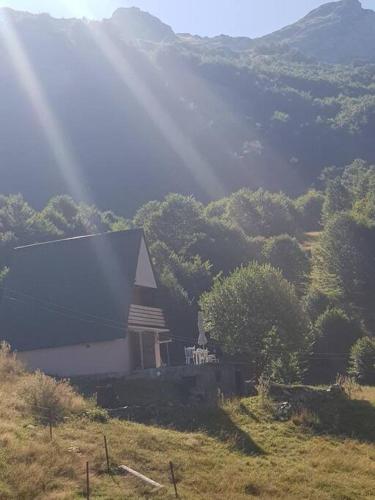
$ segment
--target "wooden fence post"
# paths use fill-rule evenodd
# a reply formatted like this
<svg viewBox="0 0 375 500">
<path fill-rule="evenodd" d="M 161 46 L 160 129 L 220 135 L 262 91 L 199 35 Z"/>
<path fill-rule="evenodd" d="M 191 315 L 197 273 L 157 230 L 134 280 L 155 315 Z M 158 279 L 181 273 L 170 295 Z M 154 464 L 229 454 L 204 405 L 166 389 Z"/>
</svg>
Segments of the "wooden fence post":
<svg viewBox="0 0 375 500">
<path fill-rule="evenodd" d="M 86 462 L 86 499 L 89 500 L 90 500 L 90 486 L 89 469 L 89 462 Z"/>
<path fill-rule="evenodd" d="M 50 408 L 49 413 L 49 425 L 50 439 L 52 442 L 53 438 L 52 421 L 52 413 Z"/>
<path fill-rule="evenodd" d="M 174 467 L 172 461 L 169 462 L 170 468 L 172 481 L 174 486 L 175 494 L 176 498 L 178 498 L 178 494 L 176 481 L 174 471 Z"/>
<path fill-rule="evenodd" d="M 112 473 L 111 472 L 110 467 L 109 455 L 108 451 L 108 447 L 106 435 L 104 435 L 104 444 L 106 457 L 107 469 L 108 474 Z"/>
</svg>

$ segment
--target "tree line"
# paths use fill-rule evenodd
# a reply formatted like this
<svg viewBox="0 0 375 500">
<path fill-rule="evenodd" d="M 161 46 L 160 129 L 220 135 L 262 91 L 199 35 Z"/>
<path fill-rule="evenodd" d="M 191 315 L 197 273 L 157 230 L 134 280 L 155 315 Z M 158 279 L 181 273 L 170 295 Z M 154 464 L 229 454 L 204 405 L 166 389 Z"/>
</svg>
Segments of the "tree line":
<svg viewBox="0 0 375 500">
<path fill-rule="evenodd" d="M 256 376 L 264 374 L 278 381 L 307 381 L 311 383 L 324 383 L 333 381 L 338 373 L 353 373 L 361 382 L 375 383 L 375 342 L 374 338 L 375 316 L 373 305 L 375 298 L 375 167 L 358 160 L 344 168 L 329 167 L 322 172 L 319 190 L 311 189 L 294 200 L 281 192 L 273 193 L 261 189 L 254 191 L 244 188 L 224 198 L 205 205 L 191 196 L 170 194 L 160 201 L 150 201 L 140 208 L 131 221 L 109 211 L 105 212 L 64 195 L 53 197 L 41 211 L 34 210 L 20 195 L 0 196 L 0 264 L 4 280 L 10 262 L 11 249 L 19 245 L 86 234 L 140 227 L 144 229 L 160 284 L 160 301 L 166 312 L 174 339 L 186 343 L 195 341 L 197 312 L 202 309 L 211 340 L 219 344 L 224 356 L 247 364 Z"/>
</svg>

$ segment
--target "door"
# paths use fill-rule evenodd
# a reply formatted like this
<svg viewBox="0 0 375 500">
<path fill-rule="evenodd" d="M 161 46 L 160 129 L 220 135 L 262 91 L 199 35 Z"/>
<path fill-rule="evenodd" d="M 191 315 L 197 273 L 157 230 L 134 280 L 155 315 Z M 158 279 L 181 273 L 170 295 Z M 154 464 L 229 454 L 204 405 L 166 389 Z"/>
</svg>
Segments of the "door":
<svg viewBox="0 0 375 500">
<path fill-rule="evenodd" d="M 152 368 L 156 367 L 155 344 L 155 333 L 142 333 L 143 353 L 143 359 L 144 369 Z"/>
<path fill-rule="evenodd" d="M 156 368 L 155 341 L 155 334 L 152 332 L 130 332 L 131 359 L 132 369 L 135 370 L 139 370 L 151 368 Z"/>
</svg>

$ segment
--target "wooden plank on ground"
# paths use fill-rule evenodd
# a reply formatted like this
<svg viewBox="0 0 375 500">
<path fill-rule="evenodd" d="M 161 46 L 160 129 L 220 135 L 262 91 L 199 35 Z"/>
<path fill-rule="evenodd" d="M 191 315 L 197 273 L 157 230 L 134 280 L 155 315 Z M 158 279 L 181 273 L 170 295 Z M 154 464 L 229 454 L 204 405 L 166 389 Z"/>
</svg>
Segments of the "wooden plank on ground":
<svg viewBox="0 0 375 500">
<path fill-rule="evenodd" d="M 119 465 L 119 469 L 124 472 L 129 473 L 140 479 L 150 485 L 156 488 L 163 488 L 163 485 L 160 484 L 156 482 L 142 474 L 129 467 L 124 465 Z"/>
</svg>

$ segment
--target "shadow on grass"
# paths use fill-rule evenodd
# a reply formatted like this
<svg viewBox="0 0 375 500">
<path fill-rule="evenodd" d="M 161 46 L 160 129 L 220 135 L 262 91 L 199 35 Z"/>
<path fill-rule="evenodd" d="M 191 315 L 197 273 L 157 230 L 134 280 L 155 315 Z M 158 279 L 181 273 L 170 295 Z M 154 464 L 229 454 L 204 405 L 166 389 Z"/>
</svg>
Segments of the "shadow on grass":
<svg viewBox="0 0 375 500">
<path fill-rule="evenodd" d="M 340 399 L 323 403 L 317 407 L 310 410 L 317 418 L 310 426 L 313 431 L 339 437 L 348 437 L 371 443 L 375 443 L 375 407 L 370 402 L 363 400 L 352 400 L 341 398 Z"/>
<path fill-rule="evenodd" d="M 247 455 L 257 455 L 265 453 L 261 447 L 245 432 L 234 422 L 230 416 L 223 408 L 199 407 L 192 407 L 146 408 L 132 409 L 130 414 L 122 417 L 145 424 L 150 424 L 165 428 L 176 430 L 182 432 L 201 432 L 228 445 L 232 449 Z"/>
<path fill-rule="evenodd" d="M 258 417 L 243 403 L 241 402 L 239 405 L 239 409 L 243 415 L 245 415 L 249 417 L 256 422 L 259 423 L 260 421 Z"/>
<path fill-rule="evenodd" d="M 192 420 L 186 424 L 178 424 L 179 430 L 199 431 L 203 432 L 210 436 L 230 445 L 234 449 L 248 455 L 255 454 L 263 454 L 264 452 L 260 446 L 256 444 L 254 440 L 234 422 L 229 414 L 222 408 L 218 407 L 213 409 L 207 409 L 194 415 Z"/>
</svg>

